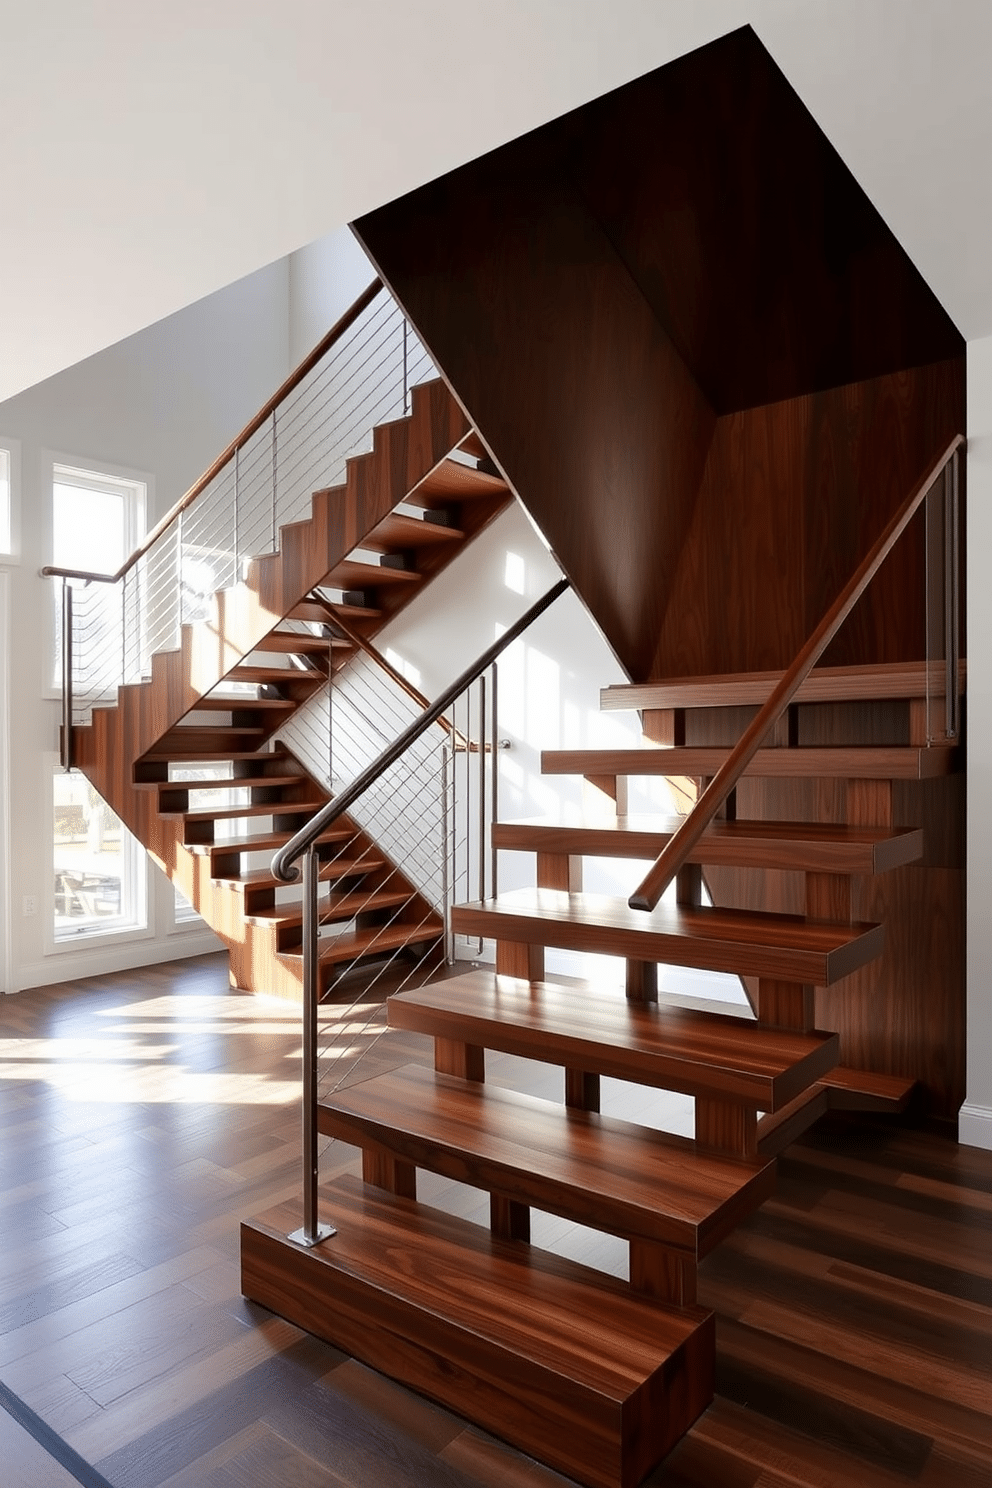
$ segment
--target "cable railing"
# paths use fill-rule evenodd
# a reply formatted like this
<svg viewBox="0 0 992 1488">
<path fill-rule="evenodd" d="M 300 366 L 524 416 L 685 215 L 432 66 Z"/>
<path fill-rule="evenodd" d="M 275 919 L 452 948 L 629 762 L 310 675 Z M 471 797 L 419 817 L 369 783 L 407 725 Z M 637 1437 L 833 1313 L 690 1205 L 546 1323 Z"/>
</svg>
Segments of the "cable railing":
<svg viewBox="0 0 992 1488">
<path fill-rule="evenodd" d="M 498 814 L 498 658 L 570 585 L 562 578 L 426 709 L 364 652 L 347 663 L 326 692 L 300 708 L 279 737 L 335 794 L 272 858 L 272 874 L 283 884 L 303 880 L 302 978 L 303 982 L 303 1225 L 290 1238 L 311 1247 L 334 1232 L 318 1219 L 318 1104 L 337 1068 L 333 1056 L 344 1042 L 367 1049 L 385 1028 L 384 1000 L 371 995 L 376 985 L 393 993 L 454 958 L 449 911 L 456 899 L 492 897 L 497 892 L 497 860 L 490 829 Z M 343 923 L 340 906 L 322 886 L 335 871 L 321 841 L 346 812 L 387 858 L 360 899 L 347 906 L 351 917 Z M 350 1001 L 336 1002 L 321 1045 L 318 1007 L 329 981 L 343 989 L 360 961 L 364 972 Z M 410 884 L 358 939 L 367 906 L 402 878 Z M 379 948 L 383 952 L 380 968 L 369 976 L 368 963 Z M 417 959 L 399 964 L 409 947 L 417 947 Z M 383 743 L 389 727 L 397 728 L 393 739 Z"/>
<path fill-rule="evenodd" d="M 179 648 L 182 625 L 214 618 L 218 593 L 243 581 L 250 561 L 277 550 L 280 528 L 309 516 L 314 491 L 336 486 L 345 479 L 347 458 L 368 451 L 375 426 L 410 412 L 412 388 L 436 371 L 397 303 L 377 278 L 221 455 L 173 507 L 116 572 L 104 574 L 50 565 L 41 572 L 62 581 L 61 630 L 63 696 L 62 763 L 72 767 L 72 728 L 89 721 L 94 706 L 113 702 L 117 687 L 149 678 L 153 654 Z"/>
<path fill-rule="evenodd" d="M 925 655 L 924 677 L 927 745 L 959 738 L 959 582 L 958 521 L 960 462 L 966 439 L 959 434 L 911 491 L 778 682 L 738 742 L 628 901 L 632 909 L 652 911 L 737 785 L 745 771 L 921 507 L 926 506 Z"/>
</svg>

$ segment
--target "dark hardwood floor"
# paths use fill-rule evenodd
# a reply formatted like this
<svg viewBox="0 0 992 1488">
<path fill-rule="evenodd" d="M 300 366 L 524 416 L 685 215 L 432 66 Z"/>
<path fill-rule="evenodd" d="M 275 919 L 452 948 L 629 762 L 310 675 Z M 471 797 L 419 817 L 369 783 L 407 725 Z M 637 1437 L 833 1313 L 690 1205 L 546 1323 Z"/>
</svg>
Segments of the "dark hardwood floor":
<svg viewBox="0 0 992 1488">
<path fill-rule="evenodd" d="M 371 1488 L 536 1488 L 566 1481 L 241 1298 L 238 1262 L 238 1222 L 296 1192 L 298 1181 L 298 1017 L 291 1005 L 230 992 L 223 955 L 19 994 L 0 1003 L 0 1381 L 114 1488 Z M 782 1157 L 777 1194 L 700 1267 L 700 1301 L 718 1311 L 717 1399 L 648 1483 L 666 1488 L 989 1488 L 992 1483 L 992 1156 L 892 1121 L 858 1119 L 817 1128 Z M 75 1480 L 0 1408 L 0 1480 L 20 1488 L 64 1488 Z M 592 1263 L 622 1269 L 622 1245 L 549 1221 L 540 1237 Z M 430 1055 L 419 1036 L 390 1032 L 373 1045 L 366 1072 Z M 481 1217 L 486 1206 L 468 1191 L 425 1179 L 423 1193 Z M 353 1149 L 335 1146 L 325 1167 L 359 1167 Z M 552 1095 L 548 1071 L 539 1067 L 532 1089 Z M 519 1061 L 504 1073 L 520 1084 Z"/>
</svg>

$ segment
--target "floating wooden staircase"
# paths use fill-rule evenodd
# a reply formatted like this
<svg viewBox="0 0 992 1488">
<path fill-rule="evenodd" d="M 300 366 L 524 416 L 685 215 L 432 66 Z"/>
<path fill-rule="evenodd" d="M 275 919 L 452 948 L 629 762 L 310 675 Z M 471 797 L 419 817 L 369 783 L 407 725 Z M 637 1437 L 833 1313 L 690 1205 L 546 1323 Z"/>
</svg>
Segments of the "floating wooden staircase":
<svg viewBox="0 0 992 1488">
<path fill-rule="evenodd" d="M 371 453 L 350 459 L 343 485 L 314 492 L 311 517 L 281 527 L 277 551 L 249 562 L 243 583 L 215 594 L 208 618 L 182 626 L 180 648 L 152 655 L 148 680 L 120 687 L 115 706 L 94 708 L 91 723 L 74 731 L 75 762 L 230 949 L 232 981 L 241 988 L 300 997 L 302 913 L 299 891 L 277 885 L 268 868 L 271 857 L 328 798 L 327 793 L 274 738 L 291 717 L 512 499 L 504 481 L 459 448 L 472 435 L 464 416 L 442 382 L 415 386 L 409 416 L 375 428 Z M 442 928 L 437 914 L 402 871 L 346 816 L 321 843 L 321 976 L 325 988 L 352 962 L 375 960 L 400 949 L 436 965 Z"/>
<path fill-rule="evenodd" d="M 537 887 L 454 908 L 455 933 L 496 940 L 496 965 L 391 997 L 389 1023 L 434 1037 L 435 1068 L 401 1067 L 338 1091 L 319 1106 L 320 1130 L 362 1149 L 365 1189 L 338 1181 L 324 1189 L 325 1214 L 340 1235 L 308 1252 L 284 1239 L 296 1221 L 292 1207 L 243 1228 L 243 1285 L 246 1293 L 467 1416 L 583 1483 L 602 1488 L 638 1483 L 708 1403 L 713 1390 L 714 1322 L 696 1307 L 696 1269 L 707 1253 L 772 1191 L 775 1153 L 832 1107 L 900 1111 L 911 1095 L 912 1077 L 844 1065 L 843 1036 L 817 1027 L 817 992 L 870 974 L 884 954 L 886 925 L 858 921 L 856 884 L 910 871 L 926 852 L 922 825 L 892 825 L 895 791 L 922 790 L 957 767 L 957 751 L 913 741 L 926 688 L 922 668 L 874 669 L 869 695 L 863 669 L 812 675 L 806 694 L 812 713 L 793 711 L 775 746 L 761 752 L 725 818 L 712 823 L 679 876 L 675 903 L 642 914 L 621 900 L 581 892 L 583 856 L 653 858 L 670 839 L 678 819 L 623 816 L 583 824 L 530 821 L 495 825 L 496 847 L 536 854 Z M 653 735 L 704 732 L 711 710 L 757 706 L 775 681 L 763 676 L 655 684 L 610 693 L 606 704 L 639 706 Z M 547 773 L 579 772 L 609 801 L 624 801 L 624 778 L 638 774 L 706 776 L 727 752 L 724 745 L 657 747 L 649 737 L 637 751 L 555 751 L 542 757 Z M 630 1255 L 627 1282 L 549 1255 L 529 1243 L 532 1207 L 625 1238 Z M 747 979 L 757 1019 L 679 1007 L 657 994 L 658 962 L 736 973 Z M 695 1137 L 678 1137 L 601 1111 L 603 1077 L 694 1097 Z M 826 783 L 824 820 L 747 817 L 741 807 L 751 780 L 812 781 Z M 417 1202 L 418 1168 L 472 1185 L 490 1195 L 490 1233 Z M 544 976 L 544 947 L 617 955 L 626 961 L 626 992 Z M 487 1083 L 486 1049 L 562 1068 L 560 1103 Z M 782 913 L 763 905 L 765 877 L 794 876 L 806 884 L 805 913 Z M 703 884 L 720 869 L 757 882 L 748 904 L 706 904 Z M 807 733 L 850 727 L 852 700 L 860 712 L 853 739 L 812 747 L 799 743 Z M 825 703 L 841 710 L 828 722 L 816 711 Z"/>
</svg>

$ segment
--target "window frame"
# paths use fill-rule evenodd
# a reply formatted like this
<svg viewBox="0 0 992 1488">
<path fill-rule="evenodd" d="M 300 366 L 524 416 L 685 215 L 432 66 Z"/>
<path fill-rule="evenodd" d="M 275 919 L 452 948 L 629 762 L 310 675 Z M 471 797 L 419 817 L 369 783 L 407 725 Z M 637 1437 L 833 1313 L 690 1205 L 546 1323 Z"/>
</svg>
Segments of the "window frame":
<svg viewBox="0 0 992 1488">
<path fill-rule="evenodd" d="M 5 546 L 3 539 L 4 514 L 0 513 L 0 566 L 15 566 L 21 562 L 21 535 L 20 512 L 21 480 L 21 445 L 19 440 L 0 433 L 0 448 L 8 457 L 8 494 L 6 518 L 7 540 Z"/>
<path fill-rule="evenodd" d="M 46 788 L 46 796 L 51 808 L 51 824 L 47 839 L 50 843 L 49 867 L 46 874 L 45 913 L 45 955 L 61 955 L 96 946 L 109 946 L 155 938 L 154 911 L 154 886 L 151 875 L 151 859 L 141 842 L 121 823 L 122 830 L 127 834 L 128 844 L 126 850 L 133 876 L 131 890 L 136 898 L 139 917 L 123 924 L 118 917 L 112 924 L 85 926 L 66 934 L 58 935 L 55 923 L 55 782 L 57 776 L 65 773 L 56 754 L 50 752 L 44 756 Z"/>
<path fill-rule="evenodd" d="M 149 514 L 155 510 L 155 481 L 151 473 L 111 462 L 45 449 L 42 454 L 43 491 L 47 492 L 49 524 L 47 547 L 51 566 L 71 567 L 68 563 L 57 565 L 55 561 L 55 503 L 54 488 L 56 484 L 78 484 L 81 489 L 99 490 L 114 487 L 130 487 L 136 499 L 127 509 L 124 539 L 126 557 L 138 547 L 148 529 Z M 53 578 L 46 581 L 51 584 L 52 600 L 49 610 L 49 639 L 42 695 L 48 699 L 61 699 L 61 650 L 60 637 L 61 591 L 59 580 Z M 58 472 L 64 472 L 71 478 L 60 481 Z"/>
</svg>

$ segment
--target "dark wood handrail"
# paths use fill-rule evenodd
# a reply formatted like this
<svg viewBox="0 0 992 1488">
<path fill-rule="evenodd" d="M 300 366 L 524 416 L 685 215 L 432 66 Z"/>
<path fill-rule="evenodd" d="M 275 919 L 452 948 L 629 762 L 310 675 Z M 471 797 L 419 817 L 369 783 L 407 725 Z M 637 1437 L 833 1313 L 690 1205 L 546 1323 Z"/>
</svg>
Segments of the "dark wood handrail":
<svg viewBox="0 0 992 1488">
<path fill-rule="evenodd" d="M 652 910 L 684 864 L 773 727 L 876 574 L 945 466 L 965 443 L 964 435 L 958 435 L 914 488 L 895 516 L 891 519 L 777 684 L 743 735 L 628 901 L 631 908 L 646 911 Z"/>
<path fill-rule="evenodd" d="M 381 279 L 376 277 L 233 440 L 189 489 L 160 520 L 142 542 L 115 573 L 108 574 L 48 566 L 42 568 L 41 575 L 77 579 L 90 582 L 117 583 L 140 560 L 186 508 L 192 504 L 249 439 L 260 429 L 282 402 L 300 383 L 368 307 L 384 287 Z"/>
<path fill-rule="evenodd" d="M 491 645 L 410 725 L 342 792 L 324 805 L 273 857 L 270 870 L 278 880 L 288 883 L 296 881 L 300 875 L 295 863 L 311 846 L 330 823 L 345 812 L 406 750 L 499 656 L 507 646 L 521 634 L 570 587 L 569 579 L 563 578 L 554 585 Z"/>
</svg>

